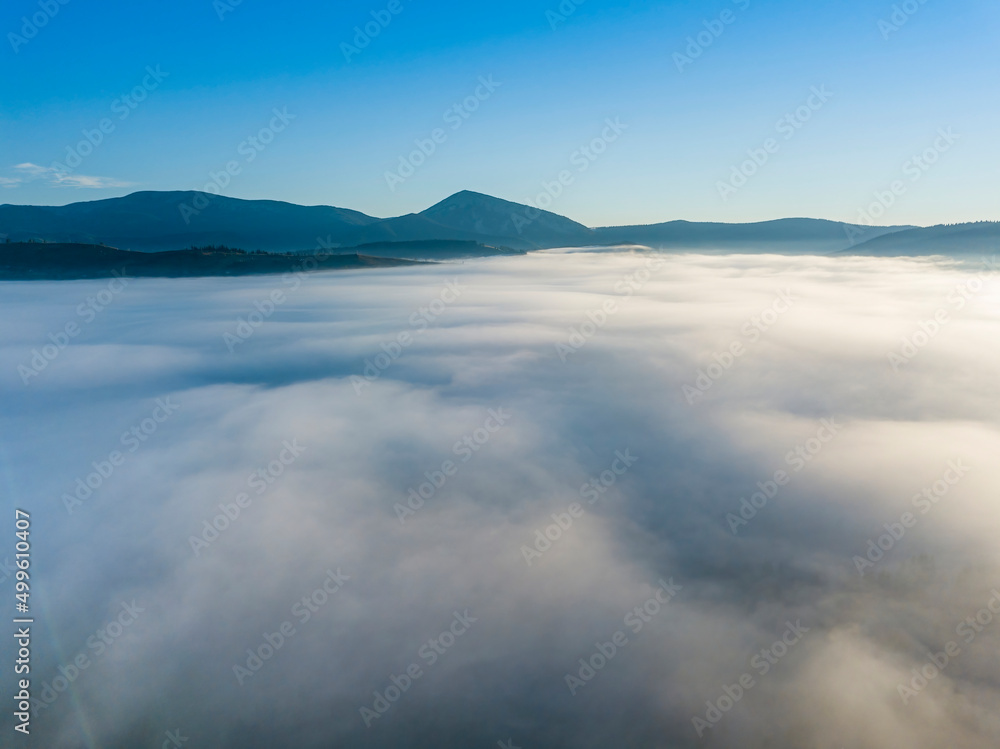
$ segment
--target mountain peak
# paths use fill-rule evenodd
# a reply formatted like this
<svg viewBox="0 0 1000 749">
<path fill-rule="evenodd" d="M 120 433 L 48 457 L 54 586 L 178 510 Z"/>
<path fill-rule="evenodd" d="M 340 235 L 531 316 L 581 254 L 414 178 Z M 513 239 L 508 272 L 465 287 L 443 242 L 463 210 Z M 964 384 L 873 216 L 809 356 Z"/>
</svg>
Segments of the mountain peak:
<svg viewBox="0 0 1000 749">
<path fill-rule="evenodd" d="M 591 230 L 581 224 L 558 214 L 469 190 L 461 190 L 436 204 L 417 215 L 450 229 L 484 235 L 515 237 L 530 245 L 539 246 L 557 246 L 561 244 L 586 244 L 592 241 Z"/>
<path fill-rule="evenodd" d="M 522 207 L 518 204 L 485 194 L 469 190 L 460 190 L 421 212 L 425 214 L 444 207 L 468 207 L 472 206 L 493 207 L 505 206 Z"/>
</svg>

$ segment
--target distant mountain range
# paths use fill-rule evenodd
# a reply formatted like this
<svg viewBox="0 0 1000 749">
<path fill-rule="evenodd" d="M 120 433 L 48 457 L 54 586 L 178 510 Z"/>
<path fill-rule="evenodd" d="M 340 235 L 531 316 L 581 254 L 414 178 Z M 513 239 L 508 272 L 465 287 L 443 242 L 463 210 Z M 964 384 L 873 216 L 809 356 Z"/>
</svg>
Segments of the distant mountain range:
<svg viewBox="0 0 1000 749">
<path fill-rule="evenodd" d="M 269 200 L 243 200 L 196 192 L 138 192 L 124 197 L 55 207 L 0 205 L 0 231 L 13 241 L 44 240 L 49 242 L 103 244 L 144 252 L 180 249 L 194 245 L 225 245 L 250 250 L 281 252 L 378 243 L 441 240 L 467 241 L 522 250 L 593 242 L 591 230 L 559 215 L 543 212 L 517 227 L 513 217 L 528 207 L 469 192 L 461 192 L 420 213 L 382 220 L 351 210 L 326 206 L 304 206 Z"/>
<path fill-rule="evenodd" d="M 908 226 L 874 227 L 859 226 L 821 219 L 789 218 L 754 223 L 736 224 L 677 221 L 648 225 L 597 228 L 594 232 L 599 244 L 641 244 L 664 249 L 688 248 L 702 250 L 729 250 L 736 248 L 748 251 L 793 252 L 805 253 L 834 252 L 850 245 L 852 238 L 863 234 L 864 240 L 912 228 Z"/>
<path fill-rule="evenodd" d="M 249 253 L 224 247 L 143 253 L 96 245 L 57 243 L 27 243 L 12 242 L 0 244 L 0 280 L 59 280 L 120 277 L 130 278 L 157 277 L 165 278 L 211 276 L 237 276 L 294 273 L 305 273 L 318 270 L 340 270 L 417 264 L 413 261 L 360 255 L 356 253 L 306 257 L 288 254 Z"/>
<path fill-rule="evenodd" d="M 468 240 L 416 240 L 408 241 L 367 243 L 347 248 L 329 250 L 325 252 L 355 252 L 364 256 L 425 261 L 430 260 L 437 261 L 519 254 L 524 254 L 526 251 L 500 247 L 494 247 Z M 297 254 L 312 254 L 317 252 L 313 249 L 304 251 Z"/>
<path fill-rule="evenodd" d="M 215 244 L 271 252 L 305 252 L 323 249 L 374 255 L 431 259 L 464 257 L 569 246 L 639 244 L 653 248 L 796 253 L 916 254 L 992 252 L 998 247 L 998 223 L 922 228 L 908 226 L 870 227 L 817 219 L 793 218 L 745 224 L 705 223 L 678 221 L 646 225 L 590 228 L 558 214 L 469 191 L 459 192 L 421 212 L 383 220 L 353 210 L 327 206 L 303 206 L 277 201 L 236 199 L 199 192 L 146 192 L 121 197 L 56 207 L 0 205 L 0 239 L 71 244 L 110 245 L 127 251 L 154 252 Z M 370 247 L 370 252 L 353 248 Z"/>
<path fill-rule="evenodd" d="M 913 228 L 882 235 L 840 252 L 846 254 L 856 254 L 890 256 L 915 255 L 992 255 L 1000 252 L 1000 222 L 977 222 L 955 225 L 941 225 L 923 228 Z"/>
</svg>

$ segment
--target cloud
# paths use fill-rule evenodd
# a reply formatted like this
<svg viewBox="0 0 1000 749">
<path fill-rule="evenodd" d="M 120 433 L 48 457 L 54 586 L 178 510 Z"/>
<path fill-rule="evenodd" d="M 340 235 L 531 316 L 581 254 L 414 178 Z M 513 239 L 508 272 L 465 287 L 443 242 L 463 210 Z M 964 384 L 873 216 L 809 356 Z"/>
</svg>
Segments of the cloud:
<svg viewBox="0 0 1000 749">
<path fill-rule="evenodd" d="M 14 165 L 14 168 L 24 173 L 28 177 L 42 177 L 57 170 L 44 167 L 28 162 Z"/>
<path fill-rule="evenodd" d="M 14 187 L 26 181 L 39 180 L 44 180 L 52 186 L 97 189 L 128 187 L 136 184 L 105 177 L 78 175 L 70 174 L 53 167 L 45 167 L 28 162 L 13 166 L 23 174 L 13 178 L 0 178 L 0 185 L 7 187 Z"/>
<path fill-rule="evenodd" d="M 463 264 L 311 275 L 299 288 L 281 278 L 134 280 L 88 323 L 78 312 L 107 282 L 3 284 L 0 344 L 0 395 L 3 399 L 0 475 L 13 502 L 32 511 L 37 603 L 46 618 L 32 645 L 35 694 L 81 652 L 92 661 L 31 727 L 45 746 L 153 747 L 177 729 L 195 745 L 257 747 L 480 745 L 550 746 L 883 747 L 994 747 L 1000 732 L 1000 621 L 986 620 L 1000 581 L 994 542 L 1000 532 L 997 397 L 998 282 L 991 275 L 957 307 L 977 269 L 935 261 L 855 258 L 669 255 L 653 270 L 642 253 L 543 253 Z M 83 329 L 26 387 L 17 372 L 70 321 Z M 898 373 L 887 359 L 943 307 L 950 319 Z M 256 331 L 231 354 L 222 338 L 242 320 Z M 78 478 L 100 484 L 68 514 L 62 496 L 79 492 Z M 108 625 L 132 599 L 144 611 L 125 629 Z M 337 570 L 350 578 L 334 595 L 315 595 Z M 453 278 L 463 293 L 447 307 L 432 306 Z M 653 605 L 661 579 L 682 587 L 666 604 Z M 684 394 L 703 374 L 711 384 L 692 405 Z M 181 405 L 168 419 L 156 421 L 157 398 Z M 449 627 L 465 611 L 477 620 L 457 637 Z M 511 413 L 501 428 L 488 432 L 490 409 Z M 794 301 L 781 316 L 769 312 L 780 292 Z M 287 300 L 268 316 L 266 301 L 277 288 Z M 883 554 L 861 576 L 854 557 L 872 555 Z M 969 467 L 958 480 L 946 471 L 955 460 Z M 0 536 L 13 537 L 12 519 L 4 517 Z M 616 452 L 639 458 L 624 470 Z M 291 462 L 287 442 L 306 448 Z M 361 707 L 379 714 L 366 727 Z M 557 343 L 573 348 L 561 362 Z"/>
</svg>

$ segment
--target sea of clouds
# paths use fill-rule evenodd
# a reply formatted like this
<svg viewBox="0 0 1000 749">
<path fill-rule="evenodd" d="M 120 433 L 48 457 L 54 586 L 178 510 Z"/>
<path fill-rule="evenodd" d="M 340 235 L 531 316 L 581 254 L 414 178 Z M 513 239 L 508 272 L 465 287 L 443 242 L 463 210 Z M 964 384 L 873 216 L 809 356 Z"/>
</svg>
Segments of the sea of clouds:
<svg viewBox="0 0 1000 749">
<path fill-rule="evenodd" d="M 932 260 L 551 251 L 457 264 L 248 279 L 134 280 L 110 295 L 107 281 L 0 283 L 0 561 L 14 556 L 14 507 L 32 516 L 33 710 L 30 742 L 13 733 L 14 643 L 8 635 L 0 646 L 3 744 L 51 749 L 161 747 L 637 747 L 994 749 L 1000 740 L 1000 290 L 995 265 Z M 0 570 L 0 597 L 12 612 L 13 580 Z M 60 347 L 67 322 L 82 331 Z"/>
</svg>

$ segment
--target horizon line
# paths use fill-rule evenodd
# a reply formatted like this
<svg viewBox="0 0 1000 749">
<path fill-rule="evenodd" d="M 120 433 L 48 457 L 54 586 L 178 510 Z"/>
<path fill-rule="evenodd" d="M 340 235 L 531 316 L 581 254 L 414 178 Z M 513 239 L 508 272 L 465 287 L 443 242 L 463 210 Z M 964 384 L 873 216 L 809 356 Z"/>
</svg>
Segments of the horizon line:
<svg viewBox="0 0 1000 749">
<path fill-rule="evenodd" d="M 647 223 L 588 225 L 562 214 L 527 204 L 468 189 L 462 189 L 430 204 L 424 211 L 464 193 L 468 193 L 528 208 L 569 220 L 591 230 L 661 225 L 670 223 L 715 224 L 735 226 L 798 220 L 823 221 L 844 225 L 873 228 L 932 228 L 938 226 L 957 226 L 984 223 L 1000 223 L 1000 220 L 983 219 L 972 221 L 925 224 L 860 224 L 834 219 L 805 216 L 789 216 L 751 221 L 722 221 L 718 220 L 698 221 L 680 218 L 652 221 Z M 52 208 L 59 208 L 82 203 L 92 203 L 123 199 L 143 193 L 165 194 L 174 193 L 185 193 L 200 194 L 245 202 L 271 202 L 307 208 L 330 208 L 353 211 L 380 221 L 389 220 L 419 214 L 423 211 L 400 214 L 395 216 L 375 216 L 353 208 L 325 203 L 307 204 L 272 198 L 243 198 L 193 189 L 174 189 L 170 190 L 137 190 L 124 195 L 88 200 L 79 200 L 61 204 L 0 203 L 0 206 Z"/>
</svg>

